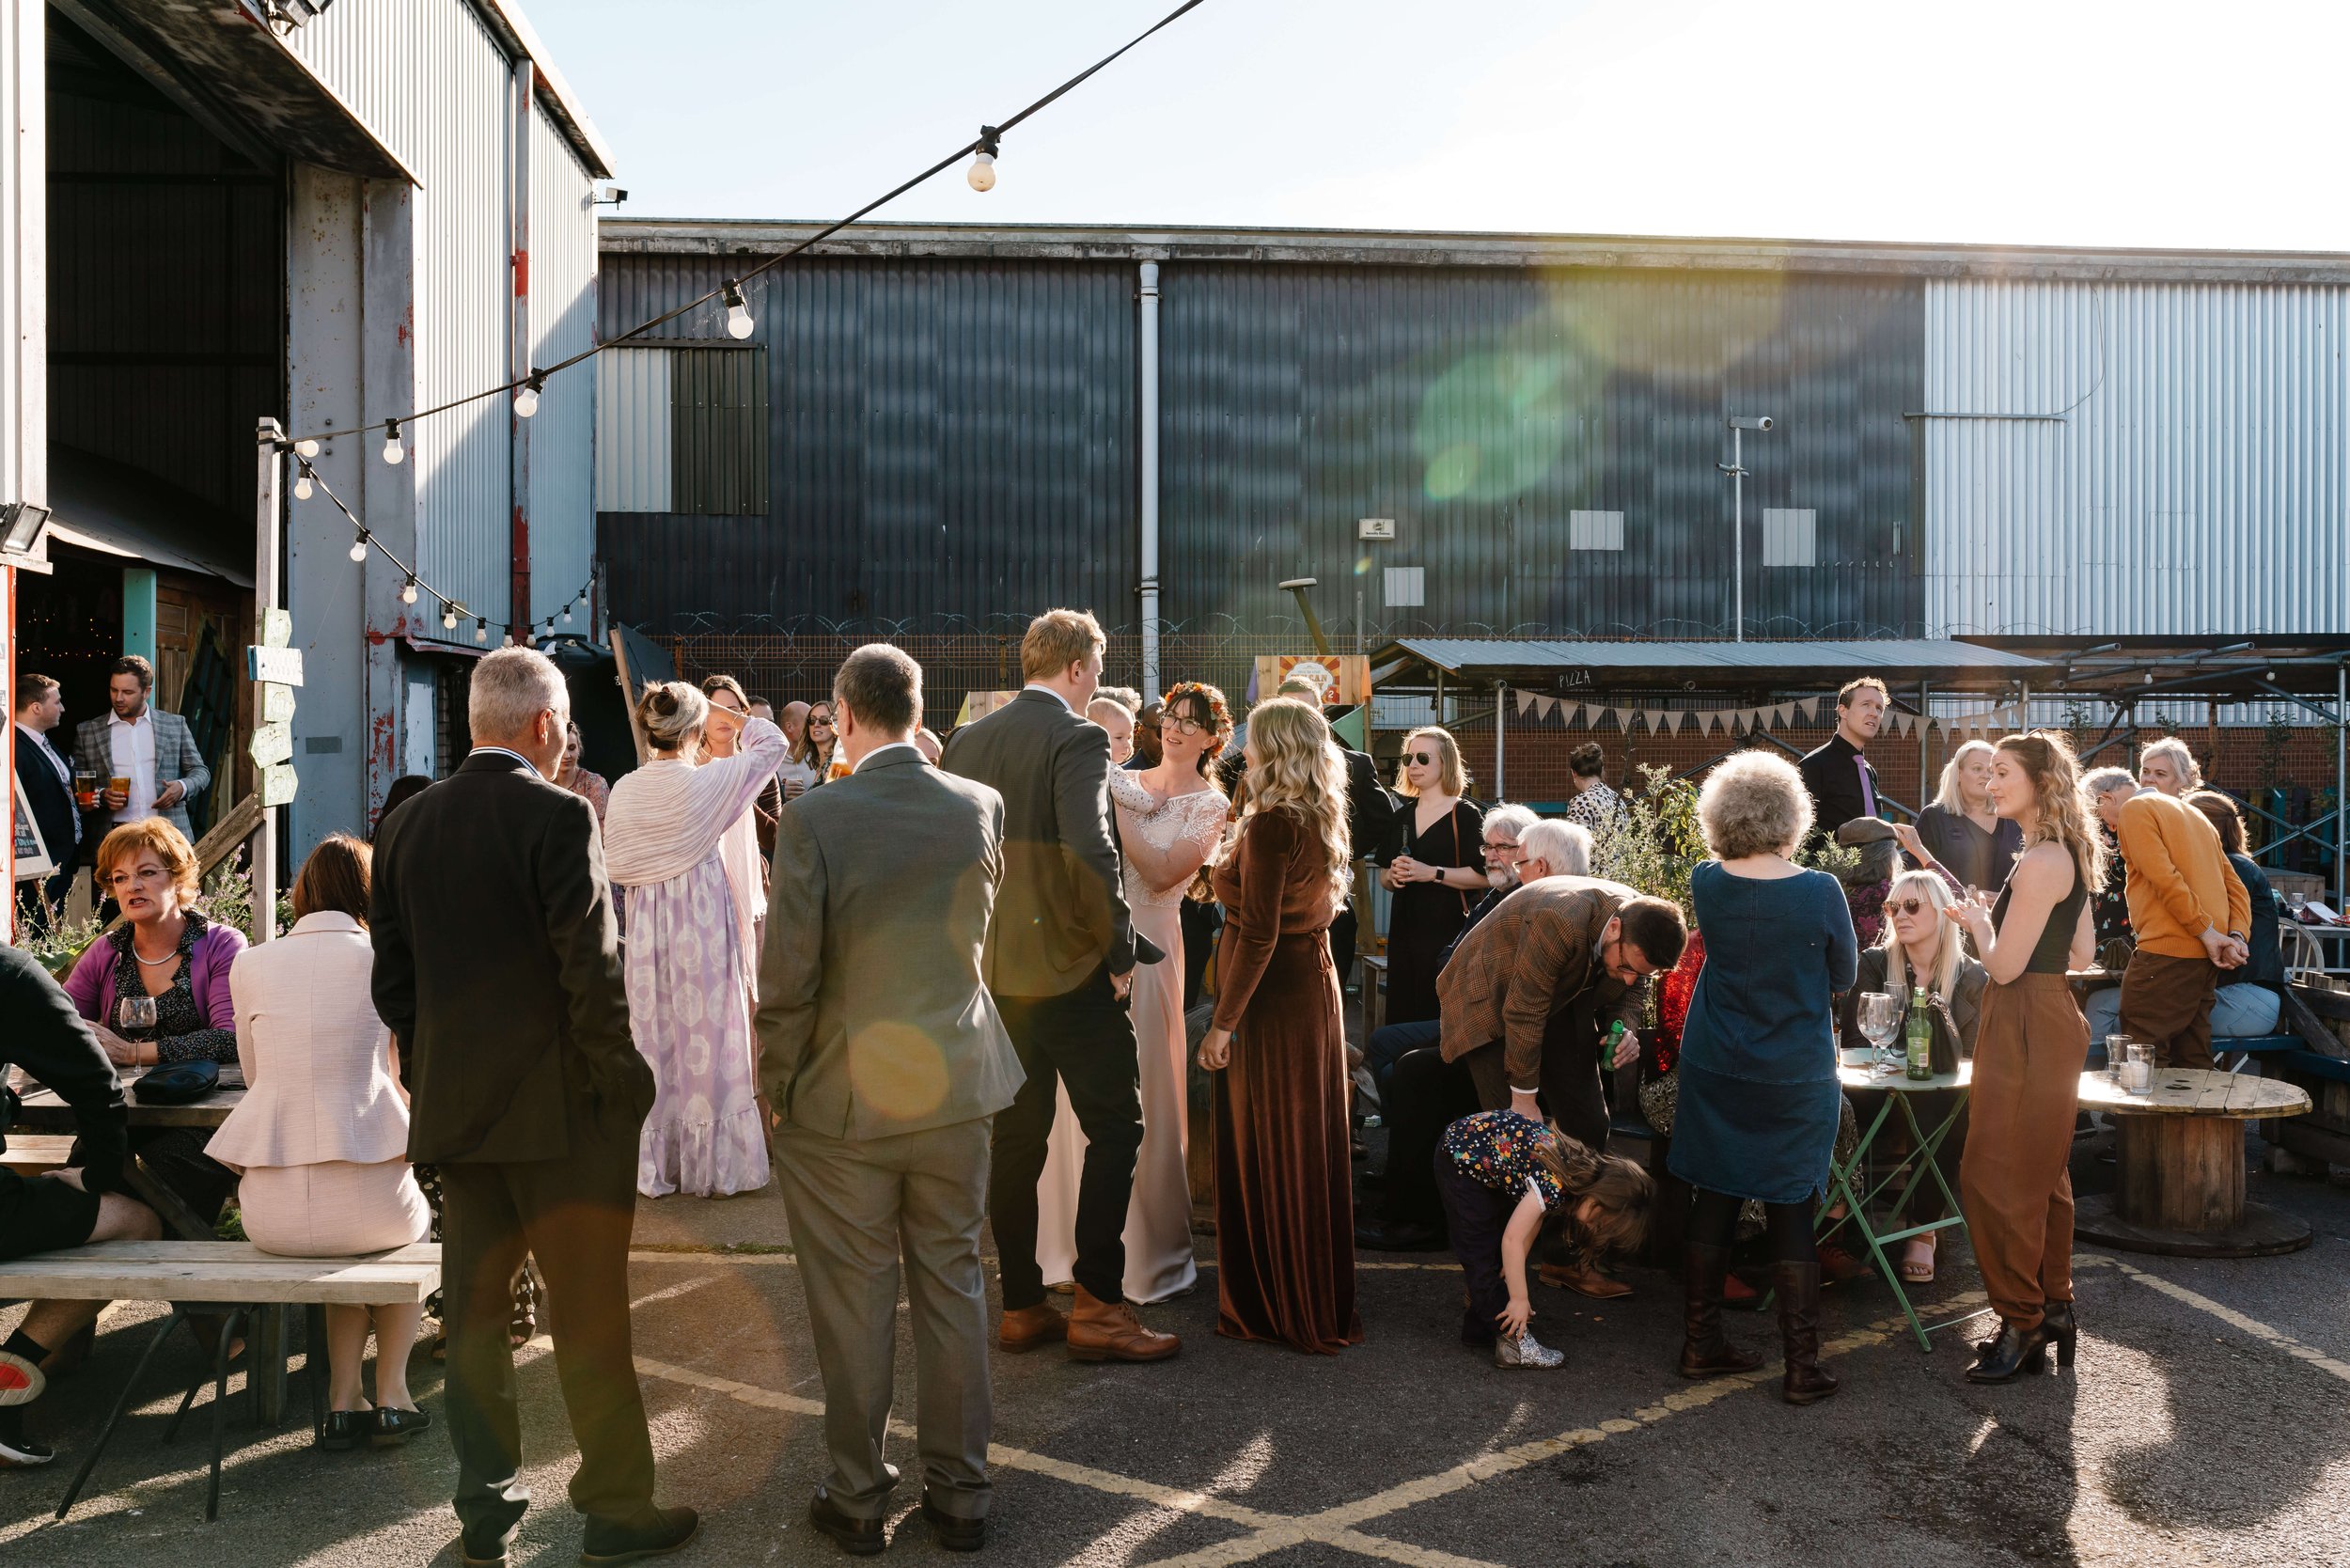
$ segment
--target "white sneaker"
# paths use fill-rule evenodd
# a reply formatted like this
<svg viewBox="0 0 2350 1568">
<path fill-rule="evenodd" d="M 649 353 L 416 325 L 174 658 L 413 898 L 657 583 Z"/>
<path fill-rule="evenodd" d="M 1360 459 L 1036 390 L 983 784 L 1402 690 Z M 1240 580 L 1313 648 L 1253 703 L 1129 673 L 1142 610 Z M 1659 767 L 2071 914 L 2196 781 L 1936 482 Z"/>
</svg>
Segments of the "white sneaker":
<svg viewBox="0 0 2350 1568">
<path fill-rule="evenodd" d="M 1564 1357 L 1562 1353 L 1544 1346 L 1528 1332 L 1514 1340 L 1505 1337 L 1497 1339 L 1494 1356 L 1495 1366 L 1504 1369 L 1554 1369 L 1563 1365 Z"/>
</svg>

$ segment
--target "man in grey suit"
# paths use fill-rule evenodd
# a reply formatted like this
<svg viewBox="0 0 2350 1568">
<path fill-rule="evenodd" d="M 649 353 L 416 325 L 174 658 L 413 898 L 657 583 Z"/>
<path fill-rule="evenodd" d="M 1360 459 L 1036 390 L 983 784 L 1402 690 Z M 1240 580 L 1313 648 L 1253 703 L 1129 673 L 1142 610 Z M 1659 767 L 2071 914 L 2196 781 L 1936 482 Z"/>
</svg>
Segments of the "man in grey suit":
<svg viewBox="0 0 2350 1568">
<path fill-rule="evenodd" d="M 1137 1042 L 1127 1002 L 1138 951 L 1109 820 L 1107 737 L 1082 714 L 1098 686 L 1106 637 L 1090 613 L 1054 608 L 1034 619 L 1022 641 L 1025 688 L 1015 699 L 952 735 L 939 765 L 1000 792 L 1006 810 L 1005 876 L 985 958 L 985 978 L 1027 1078 L 996 1129 L 989 1195 L 1004 1308 L 997 1341 L 1008 1352 L 1025 1352 L 1059 1341 L 1073 1360 L 1155 1361 L 1177 1354 L 1180 1339 L 1148 1328 L 1123 1295 L 1125 1226 L 1141 1135 Z M 1038 1186 L 1057 1110 L 1056 1084 L 1063 1085 L 1087 1141 L 1074 1225 L 1074 1310 L 1066 1318 L 1048 1302 L 1037 1256 Z"/>
<path fill-rule="evenodd" d="M 877 643 L 852 652 L 835 679 L 836 724 L 851 774 L 788 804 L 781 814 L 760 994 L 760 1084 L 774 1118 L 773 1143 L 826 1396 L 825 1434 L 833 1468 L 811 1500 L 810 1523 L 855 1556 L 884 1549 L 883 1518 L 899 1472 L 882 1458 L 889 1410 L 901 1252 L 916 1350 L 917 1450 L 924 1473 L 923 1513 L 942 1546 L 974 1551 L 983 1544 L 992 1492 L 985 1466 L 992 1419 L 985 1295 L 979 1252 L 993 1120 L 1017 1094 L 1023 1073 L 979 971 L 1003 869 L 1004 802 L 994 790 L 940 773 L 912 743 L 920 720 L 920 666 L 901 650 Z"/>
<path fill-rule="evenodd" d="M 192 840 L 196 838 L 186 805 L 209 787 L 212 777 L 184 717 L 154 708 L 150 700 L 155 677 L 151 663 L 137 654 L 127 654 L 114 661 L 109 676 L 109 713 L 79 724 L 74 738 L 75 769 L 94 774 L 101 785 L 100 807 L 87 813 L 83 841 L 86 853 L 93 855 L 102 838 L 117 824 L 160 815 Z M 118 791 L 111 786 L 114 778 L 127 779 L 127 787 Z"/>
</svg>

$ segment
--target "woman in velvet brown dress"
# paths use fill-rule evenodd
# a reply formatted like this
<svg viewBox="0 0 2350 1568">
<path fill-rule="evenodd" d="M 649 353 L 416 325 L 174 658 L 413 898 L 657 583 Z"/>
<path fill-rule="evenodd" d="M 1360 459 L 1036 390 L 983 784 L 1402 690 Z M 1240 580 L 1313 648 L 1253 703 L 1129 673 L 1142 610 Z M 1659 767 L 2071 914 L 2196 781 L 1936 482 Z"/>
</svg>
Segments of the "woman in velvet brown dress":
<svg viewBox="0 0 2350 1568">
<path fill-rule="evenodd" d="M 1275 698 L 1251 711 L 1246 746 L 1251 800 L 1231 848 L 1214 872 L 1214 892 L 1226 910 L 1214 1025 L 1199 1048 L 1200 1065 L 1214 1074 L 1220 1334 L 1330 1354 L 1363 1338 L 1355 1303 L 1345 1048 L 1339 986 L 1325 931 L 1348 894 L 1350 867 L 1344 767 L 1319 710 L 1304 701 Z"/>
</svg>

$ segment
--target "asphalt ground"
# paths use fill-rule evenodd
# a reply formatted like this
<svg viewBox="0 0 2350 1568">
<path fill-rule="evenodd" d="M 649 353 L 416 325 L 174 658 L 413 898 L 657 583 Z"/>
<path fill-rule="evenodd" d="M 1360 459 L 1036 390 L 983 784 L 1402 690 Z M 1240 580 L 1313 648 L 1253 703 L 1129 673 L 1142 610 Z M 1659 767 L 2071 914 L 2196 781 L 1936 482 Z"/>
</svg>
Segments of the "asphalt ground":
<svg viewBox="0 0 2350 1568">
<path fill-rule="evenodd" d="M 1568 1355 L 1562 1371 L 1504 1372 L 1457 1343 L 1458 1274 L 1445 1256 L 1365 1255 L 1358 1280 L 1367 1343 L 1337 1358 L 1216 1339 L 1213 1283 L 1147 1315 L 1186 1340 L 1177 1361 L 1148 1367 L 1080 1366 L 1054 1353 L 995 1357 L 995 1529 L 982 1562 L 1078 1568 L 1152 1564 L 1441 1568 L 1821 1563 L 2343 1565 L 2350 1551 L 2350 1182 L 2254 1175 L 2251 1196 L 2308 1218 L 2316 1242 L 2297 1255 L 2230 1262 L 2082 1252 L 2077 1263 L 2082 1344 L 2076 1371 L 2000 1388 L 1964 1383 L 1966 1328 L 1921 1355 L 1881 1283 L 1831 1289 L 1825 1322 L 1839 1396 L 1804 1410 L 1778 1399 L 1776 1327 L 1767 1315 L 1731 1314 L 1733 1336 L 1772 1355 L 1757 1377 L 1690 1385 L 1672 1374 L 1680 1330 L 1676 1282 L 1660 1272 L 1625 1269 L 1636 1296 L 1605 1306 L 1537 1287 L 1538 1335 Z M 162 1426 L 196 1355 L 184 1341 L 171 1348 L 67 1524 L 48 1516 L 144 1340 L 149 1309 L 111 1310 L 96 1355 L 39 1404 L 37 1426 L 66 1456 L 47 1469 L 0 1474 L 0 1565 L 455 1565 L 451 1456 L 440 1427 L 400 1450 L 325 1454 L 309 1447 L 299 1379 L 286 1427 L 258 1431 L 233 1377 L 222 1520 L 202 1523 L 207 1392 L 177 1445 L 159 1446 Z M 702 1509 L 705 1533 L 680 1563 L 827 1563 L 838 1554 L 805 1524 L 807 1496 L 824 1469 L 798 1266 L 784 1252 L 718 1253 L 723 1244 L 783 1245 L 782 1207 L 770 1193 L 719 1203 L 675 1199 L 643 1206 L 633 1274 L 637 1356 L 666 1499 Z M 540 1566 L 575 1561 L 581 1535 L 563 1491 L 574 1459 L 545 1340 L 522 1353 L 527 1480 L 536 1497 L 512 1560 Z M 1963 1246 L 1945 1248 L 1941 1279 L 1922 1293 L 1930 1319 L 1980 1307 L 1979 1282 Z M 892 1559 L 957 1563 L 927 1536 L 913 1475 L 899 1494 Z M 411 1379 L 426 1409 L 441 1411 L 440 1373 L 419 1346 Z M 2111 1175 L 2083 1145 L 2076 1180 L 2092 1190 Z M 901 1408 L 911 1414 L 911 1350 L 901 1345 Z"/>
</svg>

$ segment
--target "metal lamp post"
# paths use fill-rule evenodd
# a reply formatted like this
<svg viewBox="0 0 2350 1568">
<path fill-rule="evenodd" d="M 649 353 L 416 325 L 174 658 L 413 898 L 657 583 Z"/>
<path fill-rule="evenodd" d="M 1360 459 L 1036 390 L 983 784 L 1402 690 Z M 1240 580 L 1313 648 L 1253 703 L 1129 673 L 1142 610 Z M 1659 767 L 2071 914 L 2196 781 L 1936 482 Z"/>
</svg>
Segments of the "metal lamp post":
<svg viewBox="0 0 2350 1568">
<path fill-rule="evenodd" d="M 1732 434 L 1733 455 L 1730 464 L 1717 464 L 1717 469 L 1733 478 L 1733 640 L 1743 642 L 1743 480 L 1747 474 L 1742 463 L 1742 435 L 1748 430 L 1765 433 L 1775 429 L 1775 421 L 1769 416 L 1731 416 L 1726 421 Z"/>
</svg>

